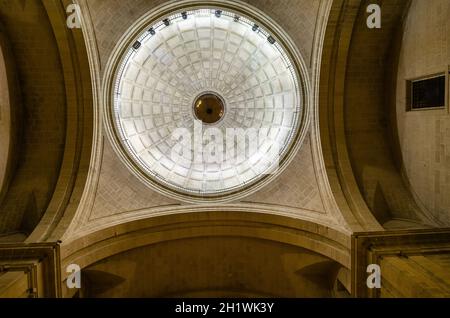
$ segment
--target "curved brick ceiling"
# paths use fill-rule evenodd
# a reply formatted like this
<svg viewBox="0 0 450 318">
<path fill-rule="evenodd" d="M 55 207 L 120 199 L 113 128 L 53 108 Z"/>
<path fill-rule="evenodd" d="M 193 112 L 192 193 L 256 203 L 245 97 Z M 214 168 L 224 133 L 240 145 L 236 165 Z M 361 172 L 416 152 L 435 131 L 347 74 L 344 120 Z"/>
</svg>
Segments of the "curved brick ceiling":
<svg viewBox="0 0 450 318">
<path fill-rule="evenodd" d="M 286 52 L 275 40 L 276 36 L 272 36 L 247 18 L 236 16 L 232 13 L 207 9 L 200 9 L 183 14 L 178 13 L 154 25 L 141 35 L 138 40 L 125 54 L 116 79 L 114 107 L 116 125 L 124 146 L 137 165 L 151 177 L 165 186 L 187 194 L 214 195 L 237 190 L 246 187 L 262 178 L 271 164 L 276 162 L 274 146 L 278 146 L 282 155 L 289 149 L 299 126 L 302 110 L 298 79 Z M 205 92 L 213 92 L 222 98 L 225 104 L 225 113 L 221 121 L 203 128 L 214 127 L 220 129 L 225 137 L 227 128 L 256 128 L 260 137 L 255 148 L 246 143 L 245 149 L 234 143 L 236 151 L 230 162 L 211 163 L 206 160 L 195 162 L 189 159 L 194 158 L 193 150 L 185 147 L 177 149 L 178 157 L 171 154 L 177 142 L 171 136 L 176 128 L 185 128 L 194 135 L 195 114 L 193 110 L 196 97 Z M 203 140 L 203 152 L 211 140 Z"/>
</svg>

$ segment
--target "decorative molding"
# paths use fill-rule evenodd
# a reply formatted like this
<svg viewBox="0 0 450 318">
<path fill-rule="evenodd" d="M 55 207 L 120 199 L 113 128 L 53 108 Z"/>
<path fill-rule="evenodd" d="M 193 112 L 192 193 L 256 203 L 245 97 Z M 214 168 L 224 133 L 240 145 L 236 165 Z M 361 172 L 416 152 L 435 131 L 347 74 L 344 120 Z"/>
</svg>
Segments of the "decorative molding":
<svg viewBox="0 0 450 318">
<path fill-rule="evenodd" d="M 316 176 L 325 210 L 336 218 L 336 221 L 350 231 L 350 228 L 340 210 L 332 191 L 325 163 L 321 138 L 320 123 L 320 86 L 322 65 L 322 61 L 325 39 L 328 25 L 330 21 L 330 16 L 333 5 L 333 0 L 321 2 L 318 13 L 319 21 L 317 22 L 313 46 L 313 51 L 311 55 L 312 81 L 312 86 L 311 103 L 313 106 L 311 132 L 311 145 L 313 161 L 315 168 Z"/>
<path fill-rule="evenodd" d="M 369 289 L 366 284 L 368 276 L 367 270 L 367 266 L 373 264 L 379 264 L 384 257 L 391 256 L 406 257 L 416 255 L 437 254 L 450 253 L 450 229 L 413 230 L 364 233 L 355 233 L 352 237 L 352 296 L 359 298 L 376 298 L 380 297 L 380 289 Z"/>
<path fill-rule="evenodd" d="M 40 243 L 30 244 L 21 243 L 17 244 L 0 244 L 0 273 L 10 273 L 25 274 L 27 277 L 28 289 L 25 291 L 29 298 L 56 298 L 61 297 L 61 281 L 60 248 L 58 243 Z M 8 293 L 8 290 L 0 290 L 0 295 Z"/>
<path fill-rule="evenodd" d="M 77 0 L 74 2 L 80 6 L 82 31 L 88 59 L 91 79 L 92 101 L 92 120 L 93 124 L 92 149 L 90 161 L 87 174 L 87 178 L 81 199 L 75 211 L 70 215 L 64 216 L 64 222 L 57 230 L 53 237 L 54 238 L 58 237 L 63 239 L 71 235 L 77 228 L 80 224 L 87 223 L 94 203 L 99 181 L 101 169 L 104 144 L 102 115 L 100 110 L 101 98 L 101 64 L 95 35 L 95 31 L 91 17 L 87 0 Z"/>
</svg>

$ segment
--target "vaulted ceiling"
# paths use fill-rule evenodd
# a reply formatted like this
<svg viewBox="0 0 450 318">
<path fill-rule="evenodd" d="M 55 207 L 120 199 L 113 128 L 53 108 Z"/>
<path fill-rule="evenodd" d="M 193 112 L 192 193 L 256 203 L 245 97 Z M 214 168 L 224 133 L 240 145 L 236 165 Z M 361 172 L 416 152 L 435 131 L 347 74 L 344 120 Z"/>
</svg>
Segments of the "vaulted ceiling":
<svg viewBox="0 0 450 318">
<path fill-rule="evenodd" d="M 298 272 L 284 272 L 289 278 L 306 284 L 320 284 L 316 290 L 325 295 L 333 288 L 323 283 L 350 268 L 350 238 L 353 232 L 446 225 L 446 218 L 439 218 L 419 205 L 403 172 L 401 140 L 398 137 L 396 112 L 397 63 L 401 60 L 401 42 L 410 2 L 406 0 L 378 1 L 382 6 L 383 28 L 367 29 L 367 0 L 249 0 L 237 3 L 236 1 L 209 1 L 209 4 L 241 7 L 256 15 L 267 16 L 295 46 L 301 59 L 305 97 L 302 142 L 293 154 L 289 165 L 269 183 L 230 201 L 208 201 L 202 203 L 167 196 L 164 192 L 150 186 L 143 175 L 136 174 L 114 140 L 108 100 L 113 95 L 113 70 L 119 65 L 121 51 L 138 31 L 138 26 L 155 21 L 144 20 L 162 10 L 165 1 L 79 0 L 82 29 L 69 29 L 66 24 L 68 0 L 52 1 L 51 0 L 0 1 L 0 241 L 62 241 L 62 256 L 64 265 L 75 262 L 90 270 L 90 280 L 100 283 L 105 276 L 109 284 L 125 278 L 111 267 L 125 259 L 125 267 L 134 268 L 137 258 L 153 261 L 148 255 L 161 255 L 164 262 L 182 262 L 188 257 L 174 258 L 170 250 L 182 253 L 187 245 L 201 254 L 213 252 L 218 245 L 218 253 L 233 258 L 229 265 L 233 269 L 241 265 L 236 259 L 241 256 L 234 248 L 238 237 L 262 251 L 267 248 L 277 255 L 282 249 L 298 252 L 312 263 L 297 263 Z M 147 108 L 153 116 L 150 122 L 143 121 L 144 110 L 134 106 L 143 106 L 144 93 L 119 112 L 122 126 L 133 111 L 143 112 L 134 118 L 134 129 L 141 124 L 153 125 L 163 119 L 158 117 L 160 104 Z M 201 292 L 212 286 L 185 286 L 184 290 L 169 290 L 160 281 L 159 290 L 146 289 L 144 285 L 139 291 L 142 295 L 185 294 Z M 210 63 L 223 60 L 246 60 L 244 54 L 219 57 L 211 51 Z M 281 71 L 274 81 L 291 90 L 292 78 Z M 296 262 L 295 258 L 281 257 L 286 263 L 271 259 L 270 266 L 281 271 L 288 262 Z M 231 278 L 219 286 L 224 293 L 234 288 L 233 275 L 242 275 L 231 270 Z M 188 81 L 177 82 L 180 91 L 195 95 Z M 151 43 L 144 43 L 141 55 L 157 54 Z M 247 117 L 236 110 L 231 122 L 244 124 Z M 166 29 L 156 47 L 180 30 Z M 247 291 L 266 296 L 272 289 L 273 281 L 267 281 L 267 289 Z M 107 285 L 112 296 L 125 291 Z M 252 32 L 238 40 L 257 41 Z M 151 73 L 156 83 L 163 73 Z M 100 297 L 105 291 L 95 290 L 90 292 Z M 231 28 L 222 29 L 230 40 Z M 167 96 L 174 99 L 177 91 L 170 91 Z M 223 96 L 228 101 L 240 94 Z M 125 76 L 131 76 L 135 70 L 129 68 Z M 125 279 L 138 280 L 133 274 Z M 291 286 L 294 293 L 304 293 Z M 135 76 L 133 85 L 140 86 Z M 169 166 L 167 176 L 173 175 Z"/>
</svg>

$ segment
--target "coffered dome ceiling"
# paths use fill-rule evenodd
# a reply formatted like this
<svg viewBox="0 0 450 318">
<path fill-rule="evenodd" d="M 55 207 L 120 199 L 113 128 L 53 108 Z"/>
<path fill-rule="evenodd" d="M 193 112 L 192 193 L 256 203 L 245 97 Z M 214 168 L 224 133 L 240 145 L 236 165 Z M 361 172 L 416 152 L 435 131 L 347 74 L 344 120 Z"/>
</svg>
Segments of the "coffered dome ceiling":
<svg viewBox="0 0 450 318">
<path fill-rule="evenodd" d="M 123 151 L 134 167 L 153 184 L 166 191 L 197 198 L 208 198 L 225 196 L 249 187 L 264 179 L 277 173 L 277 168 L 297 142 L 304 115 L 304 98 L 299 72 L 290 52 L 282 45 L 278 34 L 265 28 L 261 24 L 235 12 L 214 8 L 198 8 L 178 11 L 147 25 L 144 32 L 131 41 L 120 59 L 114 80 L 111 118 Z M 238 136 L 230 140 L 230 131 Z"/>
</svg>

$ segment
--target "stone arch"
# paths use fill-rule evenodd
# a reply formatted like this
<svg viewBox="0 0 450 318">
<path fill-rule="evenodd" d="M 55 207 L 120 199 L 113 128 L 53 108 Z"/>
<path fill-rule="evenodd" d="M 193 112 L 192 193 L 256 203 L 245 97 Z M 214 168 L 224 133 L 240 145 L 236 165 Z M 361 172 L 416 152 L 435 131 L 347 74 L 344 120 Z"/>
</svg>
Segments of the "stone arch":
<svg viewBox="0 0 450 318">
<path fill-rule="evenodd" d="M 316 252 L 339 263 L 346 268 L 350 268 L 349 250 L 350 246 L 350 239 L 347 234 L 331 228 L 311 222 L 273 215 L 242 212 L 238 213 L 216 212 L 192 213 L 155 217 L 107 226 L 102 229 L 77 233 L 77 237 L 62 243 L 61 252 L 63 266 L 75 262 L 83 268 L 105 258 L 130 249 L 159 242 L 196 237 L 221 236 L 248 237 L 274 241 L 296 246 Z"/>
<path fill-rule="evenodd" d="M 196 242 L 202 246 L 212 241 L 217 242 L 212 245 L 221 247 L 233 241 L 252 246 L 266 246 L 270 248 L 277 246 L 293 254 L 305 252 L 309 255 L 316 255 L 317 262 L 297 266 L 297 261 L 291 260 L 288 267 L 294 274 L 296 267 L 300 276 L 304 274 L 315 283 L 315 272 L 312 268 L 318 266 L 317 270 L 321 273 L 327 273 L 335 278 L 339 269 L 350 270 L 350 239 L 346 234 L 330 228 L 310 222 L 272 215 L 252 213 L 209 212 L 207 213 L 194 213 L 156 217 L 133 221 L 116 225 L 106 226 L 102 229 L 84 233 L 78 233 L 78 238 L 62 243 L 61 250 L 63 281 L 67 278 L 65 269 L 71 264 L 77 264 L 89 276 L 90 271 L 99 269 L 97 265 L 107 262 L 114 258 L 140 250 L 147 249 L 157 249 L 162 244 L 168 248 L 174 249 L 171 255 L 184 246 L 191 246 Z M 214 259 L 222 255 L 215 248 L 209 248 L 192 254 L 202 258 Z M 237 267 L 236 260 L 232 257 L 222 260 L 232 267 Z M 141 267 L 145 261 L 145 257 L 140 256 L 136 266 Z M 124 276 L 120 281 L 131 279 Z M 198 290 L 204 294 L 210 292 Z M 212 280 L 206 283 L 209 287 Z M 190 273 L 186 273 L 184 277 L 188 277 Z M 166 277 L 165 282 L 171 280 Z M 178 268 L 175 263 L 173 268 Z M 196 267 L 191 268 L 194 272 Z"/>
<path fill-rule="evenodd" d="M 397 52 L 395 46 L 398 27 L 402 24 L 403 15 L 407 7 L 407 2 L 383 3 L 383 27 L 379 29 L 369 29 L 366 24 L 367 14 L 366 9 L 371 1 L 351 0 L 338 0 L 333 2 L 326 32 L 321 70 L 319 107 L 320 111 L 320 124 L 322 145 L 327 172 L 334 195 L 344 216 L 355 231 L 380 230 L 382 225 L 389 226 L 391 220 L 410 219 L 425 226 L 432 226 L 437 224 L 418 207 L 402 179 L 401 172 L 396 165 L 393 153 L 398 152 L 390 127 L 390 100 L 391 88 L 390 77 L 395 71 L 395 54 L 388 54 L 389 50 Z"/>
</svg>

